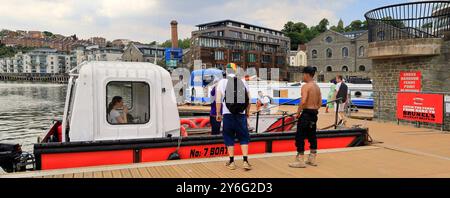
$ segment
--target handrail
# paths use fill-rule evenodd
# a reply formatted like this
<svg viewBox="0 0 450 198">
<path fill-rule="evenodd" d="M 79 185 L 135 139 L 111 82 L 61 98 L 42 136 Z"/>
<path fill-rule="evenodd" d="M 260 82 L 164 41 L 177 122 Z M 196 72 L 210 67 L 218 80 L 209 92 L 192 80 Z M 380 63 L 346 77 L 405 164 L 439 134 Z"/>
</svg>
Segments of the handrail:
<svg viewBox="0 0 450 198">
<path fill-rule="evenodd" d="M 253 114 L 257 114 L 263 111 L 269 110 L 274 108 L 279 107 L 283 105 L 289 104 L 289 103 L 302 99 L 300 98 L 302 97 L 298 98 L 288 101 L 284 103 L 272 106 L 268 108 L 263 109 L 252 113 Z"/>
<path fill-rule="evenodd" d="M 299 119 L 295 119 L 295 120 L 289 123 L 288 124 L 284 123 L 284 119 L 291 116 L 295 115 L 297 113 L 291 114 L 284 115 L 279 119 L 283 119 L 282 126 L 277 127 L 269 131 L 265 131 L 268 132 L 279 129 L 280 128 L 284 128 L 285 125 L 287 125 L 295 123 L 299 121 Z M 261 110 L 256 112 L 252 113 L 255 114 L 256 114 L 256 133 L 258 133 L 258 129 L 259 117 Z M 341 97 L 334 100 L 328 101 L 324 104 L 327 104 L 337 102 L 337 109 L 339 106 L 339 102 L 337 101 L 341 101 L 342 103 L 343 98 Z M 293 100 L 292 100 L 285 103 L 278 105 L 279 106 L 283 105 L 283 104 L 287 104 L 294 101 L 299 100 L 302 98 L 298 98 Z M 336 111 L 336 114 L 335 125 L 337 125 L 337 121 L 338 111 Z M 269 107 L 268 109 L 270 109 Z M 267 110 L 266 108 L 265 110 Z"/>
</svg>

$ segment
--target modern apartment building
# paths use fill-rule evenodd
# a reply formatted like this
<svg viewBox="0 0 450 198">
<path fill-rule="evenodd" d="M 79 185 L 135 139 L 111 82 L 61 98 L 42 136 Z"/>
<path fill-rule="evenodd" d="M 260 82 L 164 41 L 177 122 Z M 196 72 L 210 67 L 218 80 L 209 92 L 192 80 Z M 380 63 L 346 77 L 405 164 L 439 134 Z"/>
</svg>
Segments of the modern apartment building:
<svg viewBox="0 0 450 198">
<path fill-rule="evenodd" d="M 73 68 L 77 65 L 76 56 L 74 55 L 61 53 L 54 49 L 44 48 L 36 49 L 25 54 L 21 53 L 17 54 L 13 57 L 4 58 L 0 59 L 0 72 L 7 73 L 39 73 L 43 74 L 60 73 L 67 73 Z"/>
<path fill-rule="evenodd" d="M 192 67 L 195 60 L 201 60 L 203 65 L 207 68 L 216 68 L 223 69 L 228 63 L 233 62 L 243 69 L 252 68 L 267 68 L 280 68 L 280 78 L 287 78 L 287 72 L 288 58 L 290 47 L 290 39 L 284 35 L 284 33 L 280 31 L 258 26 L 231 20 L 223 20 L 214 22 L 197 25 L 198 30 L 192 32 L 191 43 L 191 55 L 189 63 Z"/>
</svg>

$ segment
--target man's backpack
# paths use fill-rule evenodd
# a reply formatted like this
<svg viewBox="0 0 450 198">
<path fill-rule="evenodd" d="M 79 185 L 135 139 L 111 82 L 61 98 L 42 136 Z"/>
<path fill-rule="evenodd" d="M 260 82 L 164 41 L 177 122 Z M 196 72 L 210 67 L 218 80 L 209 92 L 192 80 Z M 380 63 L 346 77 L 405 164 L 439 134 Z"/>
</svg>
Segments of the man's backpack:
<svg viewBox="0 0 450 198">
<path fill-rule="evenodd" d="M 244 84 L 244 82 L 236 77 L 230 77 L 226 78 L 228 79 L 225 92 L 225 104 L 229 111 L 233 114 L 240 114 L 244 112 L 248 106 L 249 104 L 249 98 L 247 94 L 247 90 Z"/>
<path fill-rule="evenodd" d="M 341 98 L 344 99 L 340 102 L 345 102 L 347 101 L 348 87 L 344 82 L 342 82 L 336 95 L 336 98 Z"/>
</svg>

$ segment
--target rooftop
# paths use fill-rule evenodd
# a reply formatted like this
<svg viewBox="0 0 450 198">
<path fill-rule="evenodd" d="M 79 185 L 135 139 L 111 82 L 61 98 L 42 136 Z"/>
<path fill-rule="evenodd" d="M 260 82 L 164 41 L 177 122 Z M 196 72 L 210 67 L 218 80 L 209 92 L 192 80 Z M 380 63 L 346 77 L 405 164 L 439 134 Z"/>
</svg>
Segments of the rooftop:
<svg viewBox="0 0 450 198">
<path fill-rule="evenodd" d="M 165 48 L 153 45 L 138 44 L 134 44 L 137 48 L 141 50 L 142 49 L 152 49 L 165 50 Z"/>
<path fill-rule="evenodd" d="M 361 35 L 367 32 L 369 30 L 361 30 L 357 31 L 348 32 L 340 33 L 347 37 L 352 39 L 356 38 Z"/>
<path fill-rule="evenodd" d="M 197 25 L 195 26 L 200 28 L 203 27 L 213 27 L 228 24 L 226 23 L 236 24 L 240 27 L 243 25 L 245 29 L 250 29 L 250 27 L 259 28 L 265 30 L 273 31 L 280 34 L 284 35 L 284 33 L 278 30 L 276 30 L 260 26 L 250 24 L 237 21 L 233 20 L 232 20 L 226 19 L 228 20 L 224 20 L 212 22 Z"/>
</svg>

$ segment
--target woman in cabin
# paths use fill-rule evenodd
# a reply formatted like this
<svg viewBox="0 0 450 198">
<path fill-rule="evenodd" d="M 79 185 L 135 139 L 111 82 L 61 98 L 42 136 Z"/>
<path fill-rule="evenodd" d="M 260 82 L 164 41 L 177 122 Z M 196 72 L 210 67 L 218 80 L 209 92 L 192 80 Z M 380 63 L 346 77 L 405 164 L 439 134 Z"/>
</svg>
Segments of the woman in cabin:
<svg viewBox="0 0 450 198">
<path fill-rule="evenodd" d="M 334 95 L 336 87 L 337 82 L 335 81 L 337 80 L 331 80 L 332 85 L 330 87 L 330 91 L 328 93 L 326 108 L 325 113 L 329 113 L 329 109 L 334 109 L 334 103 L 327 103 L 330 101 L 334 100 Z"/>
<path fill-rule="evenodd" d="M 128 109 L 126 105 L 124 105 L 123 98 L 119 96 L 115 96 L 109 104 L 108 107 L 107 111 L 108 119 L 109 123 L 114 124 L 124 124 L 128 122 L 127 119 Z M 123 115 L 121 115 L 120 110 L 122 110 L 123 111 Z"/>
</svg>

